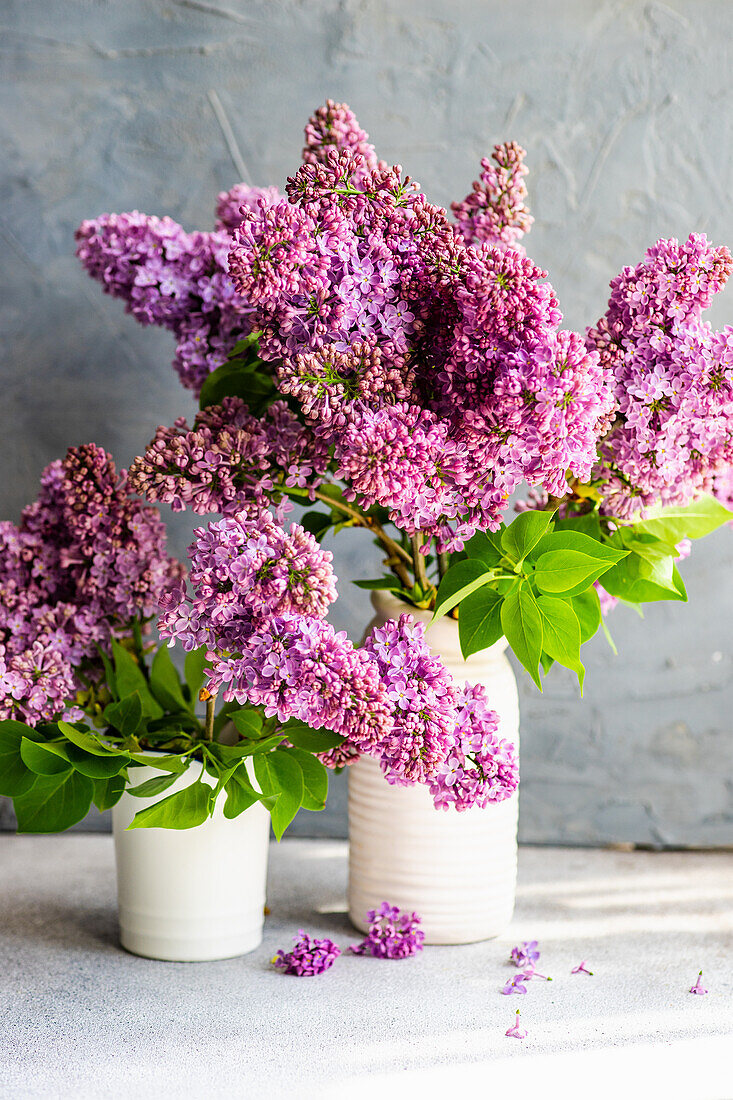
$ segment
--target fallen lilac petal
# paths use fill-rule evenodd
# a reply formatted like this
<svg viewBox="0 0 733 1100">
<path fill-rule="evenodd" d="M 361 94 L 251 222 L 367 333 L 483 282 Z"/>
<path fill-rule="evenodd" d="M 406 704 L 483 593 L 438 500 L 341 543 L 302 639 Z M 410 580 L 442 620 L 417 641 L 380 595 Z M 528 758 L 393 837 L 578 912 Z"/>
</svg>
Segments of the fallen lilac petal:
<svg viewBox="0 0 733 1100">
<path fill-rule="evenodd" d="M 516 1013 L 514 1025 L 505 1032 L 506 1037 L 513 1037 L 521 1039 L 525 1038 L 527 1035 L 527 1031 L 519 1026 L 519 1009 Z"/>
<path fill-rule="evenodd" d="M 523 971 L 523 978 L 528 981 L 536 978 L 548 981 L 553 981 L 552 977 L 543 975 L 532 967 Z"/>
<path fill-rule="evenodd" d="M 510 959 L 516 966 L 521 968 L 528 965 L 532 966 L 538 961 L 540 954 L 538 947 L 538 941 L 525 941 L 520 945 L 513 947 L 510 954 Z"/>
<path fill-rule="evenodd" d="M 572 974 L 583 973 L 593 976 L 593 972 L 587 969 L 586 964 L 586 960 L 582 960 L 580 964 L 571 971 Z"/>
<path fill-rule="evenodd" d="M 526 985 L 527 979 L 525 976 L 520 974 L 511 979 L 507 980 L 506 984 L 500 992 L 504 995 L 519 994 L 526 994 L 527 990 Z"/>
<path fill-rule="evenodd" d="M 708 990 L 703 987 L 701 982 L 702 974 L 702 970 L 700 970 L 695 985 L 692 986 L 689 991 L 690 993 L 700 995 L 704 995 L 708 993 Z"/>
</svg>

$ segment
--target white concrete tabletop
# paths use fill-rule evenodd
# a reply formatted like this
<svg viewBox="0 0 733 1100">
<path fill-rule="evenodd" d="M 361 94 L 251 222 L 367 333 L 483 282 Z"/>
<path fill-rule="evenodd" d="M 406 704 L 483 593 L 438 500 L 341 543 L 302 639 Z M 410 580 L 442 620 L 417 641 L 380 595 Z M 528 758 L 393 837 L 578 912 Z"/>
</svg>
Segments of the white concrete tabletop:
<svg viewBox="0 0 733 1100">
<path fill-rule="evenodd" d="M 522 849 L 516 916 L 501 939 L 463 947 L 430 948 L 412 959 L 392 962 L 345 955 L 323 976 L 299 979 L 276 972 L 268 960 L 300 927 L 346 946 L 358 940 L 345 915 L 346 845 L 340 841 L 287 840 L 273 847 L 264 945 L 246 957 L 214 963 L 161 963 L 130 956 L 117 946 L 113 854 L 110 836 L 16 837 L 0 833 L 0 1096 L 5 1100 L 177 1100 L 181 1098 L 288 1098 L 495 1097 L 644 1097 L 650 1100 L 726 1100 L 733 1097 L 733 853 L 651 853 L 539 848 Z M 554 982 L 532 982 L 525 996 L 502 996 L 499 991 L 515 970 L 506 962 L 511 945 L 526 938 L 540 940 L 541 968 Z M 504 1036 L 518 1006 L 529 1036 L 521 1041 Z M 707 996 L 687 992 L 702 967 Z M 595 976 L 569 973 L 584 958 Z"/>
</svg>

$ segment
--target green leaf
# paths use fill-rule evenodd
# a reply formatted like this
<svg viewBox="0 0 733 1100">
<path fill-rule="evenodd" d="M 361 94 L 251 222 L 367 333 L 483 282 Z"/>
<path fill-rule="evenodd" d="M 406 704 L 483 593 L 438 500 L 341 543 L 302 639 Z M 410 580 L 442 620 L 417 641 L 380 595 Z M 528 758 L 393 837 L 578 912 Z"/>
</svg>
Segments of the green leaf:
<svg viewBox="0 0 733 1100">
<path fill-rule="evenodd" d="M 586 589 L 596 580 L 611 568 L 611 562 L 573 550 L 553 550 L 542 553 L 537 561 L 533 576 L 538 588 L 544 593 L 549 595 L 562 594 L 570 596 L 579 594 Z"/>
<path fill-rule="evenodd" d="M 227 819 L 235 818 L 244 812 L 262 798 L 252 785 L 246 773 L 244 768 L 238 768 L 230 776 L 225 785 L 227 796 L 223 812 Z"/>
<path fill-rule="evenodd" d="M 82 820 L 90 808 L 94 786 L 92 780 L 72 770 L 60 774 L 37 777 L 36 783 L 26 792 L 13 800 L 20 833 L 52 833 L 62 831 Z"/>
<path fill-rule="evenodd" d="M 102 743 L 100 739 L 86 729 L 80 730 L 73 725 L 64 721 L 58 721 L 59 732 L 75 745 L 86 752 L 96 756 L 106 757 L 111 755 L 124 756 L 126 750 Z"/>
<path fill-rule="evenodd" d="M 128 828 L 131 830 L 139 828 L 165 828 L 179 830 L 194 828 L 206 821 L 209 815 L 209 800 L 211 789 L 206 783 L 199 780 L 190 784 L 182 790 L 170 795 L 158 802 L 137 812 Z"/>
<path fill-rule="evenodd" d="M 303 528 L 314 536 L 319 541 L 324 537 L 333 524 L 333 517 L 324 512 L 318 511 L 307 511 L 301 518 L 300 523 Z"/>
<path fill-rule="evenodd" d="M 565 667 L 577 673 L 582 696 L 585 671 L 580 659 L 581 631 L 579 621 L 569 601 L 547 596 L 540 596 L 536 602 L 543 619 L 543 648 L 544 652 Z"/>
<path fill-rule="evenodd" d="M 581 645 L 595 635 L 601 623 L 601 613 L 599 596 L 595 588 L 591 587 L 579 595 L 571 597 L 570 601 L 580 625 L 581 639 Z"/>
<path fill-rule="evenodd" d="M 381 578 L 366 580 L 357 580 L 352 582 L 358 587 L 367 590 L 383 590 L 397 592 L 401 592 L 405 589 L 395 578 L 383 577 Z"/>
<path fill-rule="evenodd" d="M 263 730 L 263 715 L 260 710 L 253 708 L 248 708 L 229 713 L 229 719 L 234 725 L 237 730 L 245 739 L 256 740 L 262 736 Z"/>
<path fill-rule="evenodd" d="M 179 775 L 175 773 L 163 773 L 165 774 L 153 777 L 136 786 L 127 788 L 127 793 L 135 797 L 152 797 L 162 793 L 172 785 L 179 779 Z"/>
<path fill-rule="evenodd" d="M 484 588 L 473 593 L 461 602 L 458 624 L 460 646 L 464 658 L 489 647 L 497 642 L 503 635 L 501 620 L 501 606 L 504 598 L 492 588 Z"/>
<path fill-rule="evenodd" d="M 23 738 L 34 739 L 38 736 L 32 728 L 21 722 L 11 719 L 0 720 L 0 794 L 14 798 L 23 794 L 32 787 L 36 779 L 35 773 L 28 769 L 21 756 L 21 742 Z"/>
<path fill-rule="evenodd" d="M 501 538 L 501 546 L 512 561 L 520 563 L 547 532 L 554 519 L 554 512 L 529 510 L 520 514 L 505 530 Z"/>
<path fill-rule="evenodd" d="M 189 691 L 191 707 L 193 710 L 198 700 L 199 693 L 204 681 L 204 671 L 206 663 L 207 646 L 203 646 L 186 654 L 184 665 L 184 678 Z"/>
<path fill-rule="evenodd" d="M 323 729 L 315 730 L 301 722 L 292 719 L 283 726 L 281 731 L 294 747 L 313 753 L 325 752 L 342 744 L 345 738 L 328 730 Z"/>
<path fill-rule="evenodd" d="M 491 567 L 498 565 L 504 553 L 501 543 L 502 530 L 495 532 L 478 532 L 464 545 L 464 550 L 468 557 L 478 559 Z"/>
<path fill-rule="evenodd" d="M 555 532 L 565 531 L 582 533 L 588 536 L 595 541 L 601 542 L 601 531 L 599 514 L 595 510 L 578 516 L 570 516 L 563 519 L 556 519 L 555 528 Z"/>
<path fill-rule="evenodd" d="M 152 767 L 158 770 L 179 774 L 186 770 L 189 762 L 187 758 L 175 754 L 165 755 L 149 755 L 142 753 L 130 752 L 129 759 L 139 765 Z"/>
<path fill-rule="evenodd" d="M 309 752 L 298 748 L 283 748 L 278 751 L 278 755 L 285 753 L 295 759 L 302 769 L 304 789 L 302 801 L 303 808 L 310 811 L 320 811 L 324 809 L 328 792 L 328 769 Z"/>
<path fill-rule="evenodd" d="M 538 559 L 541 555 L 549 551 L 566 550 L 576 551 L 602 562 L 615 564 L 621 560 L 627 555 L 628 551 L 610 546 L 579 531 L 562 530 L 552 532 L 544 536 L 535 547 L 530 556 L 534 560 Z"/>
<path fill-rule="evenodd" d="M 436 607 L 432 623 L 448 612 L 469 595 L 490 582 L 494 578 L 483 561 L 474 558 L 460 561 L 448 569 L 439 586 L 436 598 Z"/>
<path fill-rule="evenodd" d="M 68 760 L 64 758 L 63 751 L 59 752 L 55 751 L 53 747 L 33 741 L 23 736 L 21 740 L 20 749 L 22 760 L 30 770 L 39 775 L 46 776 L 56 775 L 67 772 L 72 768 Z"/>
<path fill-rule="evenodd" d="M 168 711 L 173 712 L 189 710 L 189 705 L 184 697 L 178 673 L 171 658 L 169 647 L 165 644 L 159 647 L 152 661 L 150 676 L 150 689 L 157 700 Z"/>
<path fill-rule="evenodd" d="M 553 658 L 543 651 L 540 657 L 540 664 L 545 674 L 549 673 L 555 662 Z"/>
<path fill-rule="evenodd" d="M 705 536 L 726 523 L 733 521 L 733 512 L 724 507 L 720 502 L 711 496 L 702 496 L 696 501 L 685 506 L 656 507 L 649 510 L 645 519 L 633 525 L 634 532 L 652 535 L 672 544 L 676 544 L 683 538 L 697 539 Z"/>
<path fill-rule="evenodd" d="M 670 579 L 661 585 L 643 575 L 651 569 L 647 561 L 634 552 L 606 573 L 603 577 L 602 585 L 610 594 L 630 603 L 656 602 L 665 600 L 686 601 L 687 596 L 679 573 L 673 564 Z"/>
<path fill-rule="evenodd" d="M 542 618 L 534 596 L 528 585 L 523 582 L 505 596 L 501 606 L 501 625 L 508 642 L 518 659 L 527 670 L 540 690 L 542 689 L 539 673 L 539 662 L 543 647 L 543 627 Z"/>
<path fill-rule="evenodd" d="M 303 801 L 304 791 L 304 782 L 303 773 L 298 762 L 284 750 L 276 750 L 271 753 L 254 757 L 255 776 L 264 794 L 273 794 L 277 796 L 275 803 L 271 811 L 272 827 L 278 842 L 282 837 L 283 833 L 295 816 Z"/>
<path fill-rule="evenodd" d="M 254 416 L 260 416 L 272 402 L 280 396 L 271 378 L 262 370 L 262 361 L 246 362 L 241 359 L 233 359 L 223 364 L 207 376 L 200 391 L 199 402 L 201 410 L 208 406 L 221 404 L 226 396 L 236 396 L 241 398 Z"/>
<path fill-rule="evenodd" d="M 118 701 L 107 706 L 103 713 L 104 721 L 121 733 L 123 737 L 130 737 L 135 735 L 143 724 L 143 707 L 139 691 L 135 691 L 130 695 L 126 696 Z"/>
<path fill-rule="evenodd" d="M 93 795 L 92 799 L 94 804 L 100 812 L 110 809 L 120 800 L 125 788 L 125 775 L 117 775 L 106 779 L 99 779 L 93 780 Z"/>
<path fill-rule="evenodd" d="M 113 640 L 112 644 L 117 692 L 121 699 L 137 691 L 140 696 L 144 714 L 152 718 L 160 718 L 164 712 L 151 693 L 144 675 L 140 667 L 131 654 L 118 642 Z"/>
<path fill-rule="evenodd" d="M 639 577 L 672 591 L 677 591 L 673 579 L 673 571 L 675 560 L 678 556 L 676 548 L 659 540 L 645 542 L 640 539 L 631 539 L 626 544 L 631 551 L 641 559 L 637 567 Z"/>
</svg>

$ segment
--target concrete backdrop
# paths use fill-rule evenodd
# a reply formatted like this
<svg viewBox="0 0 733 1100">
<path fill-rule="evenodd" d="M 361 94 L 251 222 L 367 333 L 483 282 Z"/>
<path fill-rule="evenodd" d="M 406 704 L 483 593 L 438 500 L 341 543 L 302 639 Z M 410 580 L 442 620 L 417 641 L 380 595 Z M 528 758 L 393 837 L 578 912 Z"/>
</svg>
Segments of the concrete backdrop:
<svg viewBox="0 0 733 1100">
<path fill-rule="evenodd" d="M 2 382 L 0 516 L 14 519 L 34 495 L 41 468 L 71 445 L 95 439 L 126 465 L 161 424 L 194 409 L 171 369 L 172 337 L 157 330 L 140 328 L 82 272 L 73 255 L 73 231 L 83 217 L 134 208 L 175 217 L 188 228 L 212 226 L 216 193 L 238 181 L 240 156 L 252 183 L 281 185 L 298 163 L 303 123 L 326 97 L 348 100 L 385 159 L 401 162 L 438 203 L 463 197 L 493 142 L 515 138 L 528 149 L 530 200 L 536 223 L 528 242 L 530 255 L 549 270 L 570 327 L 584 327 L 603 313 L 608 281 L 624 263 L 635 263 L 655 238 L 704 230 L 717 241 L 733 242 L 730 195 L 732 98 L 729 62 L 733 6 L 723 0 L 605 0 L 513 0 L 129 0 L 4 0 L 0 3 L 2 86 L 0 185 Z M 650 606 L 643 622 L 626 608 L 612 616 L 619 657 L 598 636 L 585 650 L 588 668 L 584 701 L 568 673 L 555 669 L 543 697 L 520 675 L 523 728 L 522 836 L 525 841 L 580 844 L 721 845 L 733 843 L 733 667 L 731 655 L 733 537 L 728 529 L 699 544 L 683 569 L 691 604 Z M 333 619 L 357 638 L 369 616 L 368 599 L 348 579 L 375 574 L 377 556 L 368 539 L 346 532 L 334 544 L 341 594 Z M 338 783 L 324 815 L 301 815 L 300 832 L 344 833 L 343 783 Z M 185 518 L 171 526 L 173 548 L 183 555 L 190 526 Z M 730 289 L 710 313 L 719 326 L 733 313 Z"/>
</svg>

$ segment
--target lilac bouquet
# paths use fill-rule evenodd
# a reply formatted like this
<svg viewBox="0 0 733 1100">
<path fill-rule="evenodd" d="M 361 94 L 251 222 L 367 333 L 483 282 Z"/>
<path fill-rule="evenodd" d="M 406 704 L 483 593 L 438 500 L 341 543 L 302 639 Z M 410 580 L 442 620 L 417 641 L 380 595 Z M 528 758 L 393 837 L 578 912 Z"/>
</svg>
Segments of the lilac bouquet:
<svg viewBox="0 0 733 1100">
<path fill-rule="evenodd" d="M 365 754 L 377 758 L 390 783 L 427 785 L 437 805 L 461 810 L 507 797 L 516 786 L 516 759 L 480 686 L 455 685 L 408 612 L 411 607 L 455 617 L 465 657 L 505 639 L 538 685 L 555 661 L 583 676 L 580 648 L 601 627 L 603 606 L 687 598 L 677 563 L 693 540 L 729 521 L 733 443 L 733 329 L 714 332 L 702 315 L 733 270 L 730 252 L 693 233 L 685 243 L 664 239 L 612 281 L 607 312 L 584 334 L 565 330 L 555 292 L 522 244 L 532 222 L 527 206 L 525 152 L 513 142 L 496 146 L 467 197 L 447 211 L 430 203 L 403 168 L 382 162 L 348 107 L 330 101 L 309 119 L 301 164 L 284 189 L 237 186 L 218 197 L 216 229 L 190 233 L 169 219 L 130 213 L 84 221 L 77 234 L 81 262 L 140 322 L 170 328 L 176 339 L 175 369 L 201 402 L 195 419 L 163 427 L 131 467 L 124 492 L 213 518 L 195 534 L 187 583 L 178 566 L 158 567 L 149 511 L 136 546 L 151 559 L 132 614 L 127 584 L 136 575 L 135 546 L 121 553 L 97 600 L 45 588 L 15 548 L 14 534 L 3 561 L 31 627 L 3 653 L 6 723 L 24 724 L 25 754 L 17 748 L 18 730 L 5 731 L 7 757 L 21 785 L 54 753 L 73 765 L 74 751 L 123 754 L 123 771 L 143 744 L 164 744 L 174 768 L 203 759 L 233 815 L 258 798 L 270 808 L 278 835 L 301 805 L 317 809 L 325 796 L 325 767 L 340 767 Z M 324 617 L 337 591 L 323 535 L 354 527 L 368 529 L 383 552 L 384 576 L 356 583 L 397 595 L 406 613 L 371 632 L 358 649 Z M 154 824 L 195 825 L 213 803 L 173 794 L 144 812 Z M 187 683 L 178 681 L 164 644 L 147 672 L 142 632 L 159 601 L 162 638 L 186 651 Z M 23 663 L 27 647 L 67 669 L 53 690 Z M 75 533 L 58 561 L 90 583 L 97 565 L 83 565 Z M 509 523 L 510 497 L 526 483 L 530 494 Z M 102 727 L 80 731 L 76 706 Z M 307 506 L 300 524 L 285 522 L 295 503 Z M 81 504 L 82 524 L 96 531 L 94 513 Z M 237 729 L 235 745 L 220 740 L 226 723 Z M 165 714 L 145 713 L 148 694 Z M 195 695 L 206 703 L 206 718 L 195 714 Z M 251 755 L 257 788 L 241 762 Z"/>
<path fill-rule="evenodd" d="M 268 807 L 278 839 L 299 809 L 322 810 L 328 788 L 327 770 L 368 754 L 378 758 L 390 783 L 428 783 L 437 804 L 461 809 L 507 798 L 517 786 L 516 753 L 498 734 L 498 722 L 478 687 L 459 691 L 407 615 L 374 631 L 360 650 L 324 620 L 337 592 L 329 553 L 298 523 L 286 528 L 267 509 L 233 512 L 195 532 L 187 581 L 182 566 L 164 555 L 164 528 L 155 509 L 140 502 L 103 450 L 91 445 L 75 449 L 44 473 L 39 500 L 25 510 L 20 527 L 3 524 L 0 578 L 3 593 L 0 743 L 0 793 L 13 796 L 21 831 L 57 831 L 83 818 L 92 801 L 101 809 L 113 806 L 125 790 L 138 797 L 161 796 L 196 760 L 214 780 L 202 783 L 200 770 L 190 784 L 139 810 L 131 827 L 188 828 L 203 824 L 223 795 L 225 817 L 237 816 L 258 800 Z M 187 654 L 183 682 L 168 653 L 178 643 Z M 135 768 L 149 765 L 162 774 L 136 785 Z M 157 649 L 148 639 L 155 612 L 163 645 Z"/>
</svg>

